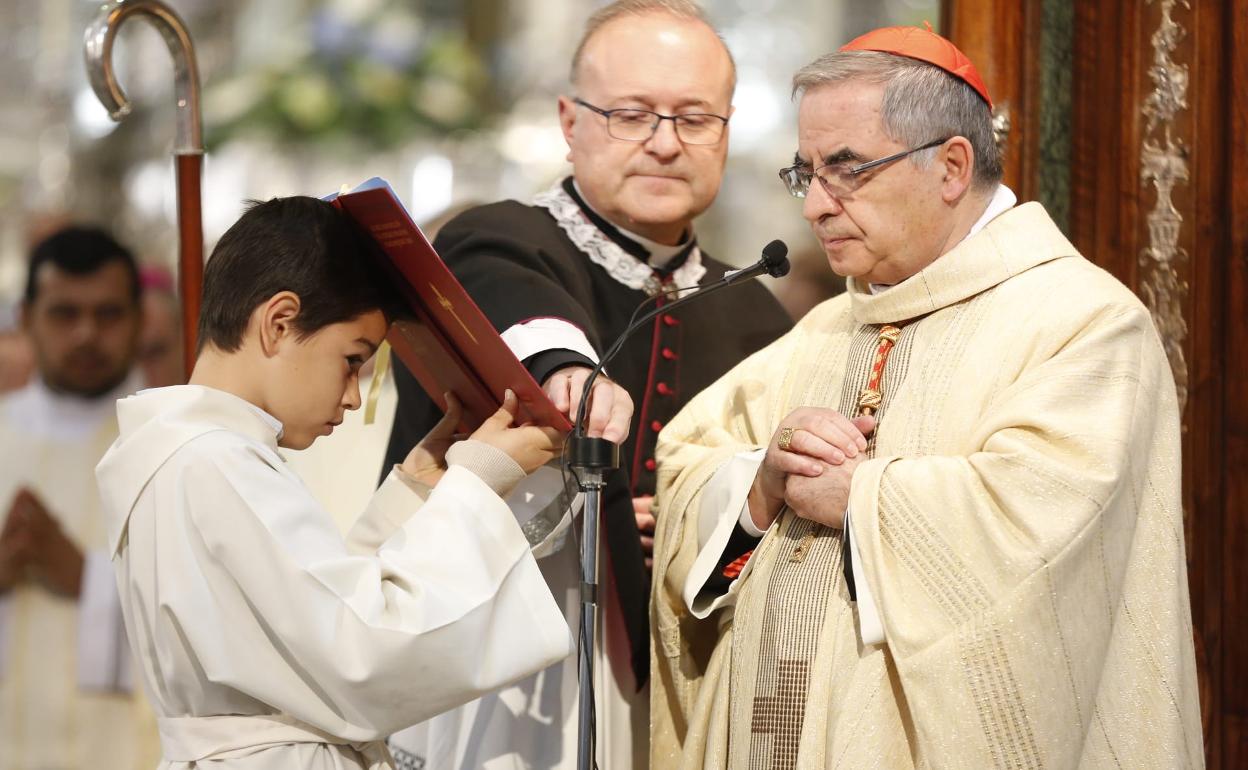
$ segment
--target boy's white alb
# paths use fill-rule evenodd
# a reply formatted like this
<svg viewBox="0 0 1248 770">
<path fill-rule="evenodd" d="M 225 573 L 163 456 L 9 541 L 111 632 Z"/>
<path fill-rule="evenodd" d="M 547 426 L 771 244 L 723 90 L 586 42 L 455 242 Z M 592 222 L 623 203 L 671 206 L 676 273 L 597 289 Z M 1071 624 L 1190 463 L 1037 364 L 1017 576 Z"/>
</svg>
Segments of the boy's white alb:
<svg viewBox="0 0 1248 770">
<path fill-rule="evenodd" d="M 229 768 L 281 768 L 380 767 L 387 754 L 378 739 L 561 660 L 570 653 L 570 634 L 510 510 L 488 485 L 462 466 L 452 466 L 427 498 L 392 472 L 344 543 L 330 517 L 276 453 L 280 424 L 238 397 L 194 385 L 148 391 L 118 403 L 121 437 L 97 468 L 127 627 L 160 722 L 167 767 L 212 758 Z"/>
</svg>

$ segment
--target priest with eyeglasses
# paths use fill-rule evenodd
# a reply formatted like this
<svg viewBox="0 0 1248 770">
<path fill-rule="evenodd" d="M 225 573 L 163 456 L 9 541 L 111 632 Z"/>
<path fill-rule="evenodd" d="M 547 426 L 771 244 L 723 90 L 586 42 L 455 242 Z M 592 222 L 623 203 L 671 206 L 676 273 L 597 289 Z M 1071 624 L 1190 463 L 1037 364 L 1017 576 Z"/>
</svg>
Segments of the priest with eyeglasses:
<svg viewBox="0 0 1248 770">
<path fill-rule="evenodd" d="M 716 198 L 727 153 L 735 71 L 731 54 L 695 3 L 684 0 L 626 0 L 607 5 L 590 18 L 572 62 L 570 93 L 558 100 L 558 116 L 569 150 L 572 174 L 525 203 L 506 201 L 471 209 L 445 225 L 434 242 L 438 252 L 553 401 L 574 415 L 585 379 L 605 348 L 624 330 L 634 309 L 648 298 L 671 302 L 671 289 L 715 282 L 730 268 L 701 252 L 692 223 Z M 743 358 L 774 340 L 792 324 L 765 286 L 752 282 L 657 318 L 651 328 L 633 336 L 591 393 L 588 433 L 622 443 L 621 471 L 609 480 L 604 502 L 598 661 L 595 665 L 598 767 L 620 770 L 648 767 L 649 555 L 654 524 L 651 508 L 657 469 L 654 450 L 658 434 L 684 403 Z M 574 656 L 521 683 L 393 737 L 392 746 L 398 766 L 472 770 L 497 767 L 574 768 L 577 755 L 577 670 Z M 525 527 L 548 583 L 574 629 L 579 622 L 579 555 L 566 510 L 557 498 L 564 487 L 557 467 L 532 476 L 507 502 L 535 510 Z M 440 416 L 408 373 L 397 374 L 399 398 L 388 466 Z"/>
</svg>

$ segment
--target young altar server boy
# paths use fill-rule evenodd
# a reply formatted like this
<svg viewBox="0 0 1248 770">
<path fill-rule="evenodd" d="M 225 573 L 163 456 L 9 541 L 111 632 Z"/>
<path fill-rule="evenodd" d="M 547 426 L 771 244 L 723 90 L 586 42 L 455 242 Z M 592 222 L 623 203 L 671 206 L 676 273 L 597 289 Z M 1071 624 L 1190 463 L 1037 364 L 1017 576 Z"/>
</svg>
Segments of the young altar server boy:
<svg viewBox="0 0 1248 770">
<path fill-rule="evenodd" d="M 284 463 L 277 448 L 304 449 L 360 405 L 357 372 L 381 342 L 395 310 L 383 276 L 366 254 L 365 240 L 340 211 L 313 198 L 286 198 L 254 205 L 220 240 L 206 268 L 200 324 L 200 351 L 189 385 L 149 390 L 119 402 L 120 437 L 98 467 L 126 626 L 159 720 L 164 768 L 364 768 L 391 767 L 393 762 L 380 738 L 546 667 L 570 653 L 570 633 L 503 498 L 522 477 L 551 459 L 560 438 L 552 429 L 511 426 L 515 396 L 466 441 L 452 443 L 457 415 L 450 415 L 392 471 L 344 542 L 331 518 Z"/>
</svg>

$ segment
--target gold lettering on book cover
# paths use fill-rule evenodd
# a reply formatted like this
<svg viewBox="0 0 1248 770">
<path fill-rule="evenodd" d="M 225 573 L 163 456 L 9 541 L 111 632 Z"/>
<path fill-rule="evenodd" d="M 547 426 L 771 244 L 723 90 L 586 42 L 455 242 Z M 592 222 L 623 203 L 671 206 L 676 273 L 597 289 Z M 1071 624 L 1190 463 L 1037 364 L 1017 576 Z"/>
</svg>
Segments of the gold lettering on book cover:
<svg viewBox="0 0 1248 770">
<path fill-rule="evenodd" d="M 403 246 L 416 243 L 405 224 L 397 220 L 392 220 L 385 222 L 373 224 L 370 229 L 375 238 L 385 247 Z"/>
</svg>

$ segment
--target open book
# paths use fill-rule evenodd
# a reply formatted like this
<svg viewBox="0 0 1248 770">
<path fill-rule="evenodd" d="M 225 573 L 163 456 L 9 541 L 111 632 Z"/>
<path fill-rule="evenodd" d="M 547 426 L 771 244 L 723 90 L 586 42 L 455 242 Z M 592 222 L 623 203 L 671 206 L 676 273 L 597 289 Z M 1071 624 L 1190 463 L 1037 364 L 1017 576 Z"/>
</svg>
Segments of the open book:
<svg viewBox="0 0 1248 770">
<path fill-rule="evenodd" d="M 394 351 L 434 401 L 445 410 L 444 392 L 453 392 L 464 407 L 464 425 L 472 431 L 500 407 L 506 388 L 516 392 L 522 412 L 517 419 L 567 431 L 572 428 L 567 418 L 560 413 L 442 261 L 384 179 L 374 177 L 348 193 L 325 197 L 370 233 L 387 259 L 385 264 L 406 299 L 414 319 L 397 321 L 386 336 Z"/>
</svg>

